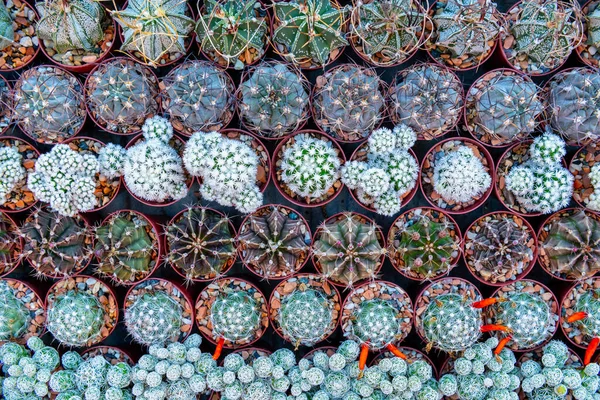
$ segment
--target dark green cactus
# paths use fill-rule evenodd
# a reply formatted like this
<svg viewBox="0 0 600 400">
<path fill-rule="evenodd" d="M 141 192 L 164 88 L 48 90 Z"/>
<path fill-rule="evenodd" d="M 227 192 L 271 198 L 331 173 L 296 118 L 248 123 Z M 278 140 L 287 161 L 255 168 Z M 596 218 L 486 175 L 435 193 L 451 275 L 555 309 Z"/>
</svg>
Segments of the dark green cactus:
<svg viewBox="0 0 600 400">
<path fill-rule="evenodd" d="M 13 22 L 5 3 L 3 1 L 0 5 L 0 49 L 4 49 L 12 45 L 14 40 L 14 33 Z"/>
</svg>

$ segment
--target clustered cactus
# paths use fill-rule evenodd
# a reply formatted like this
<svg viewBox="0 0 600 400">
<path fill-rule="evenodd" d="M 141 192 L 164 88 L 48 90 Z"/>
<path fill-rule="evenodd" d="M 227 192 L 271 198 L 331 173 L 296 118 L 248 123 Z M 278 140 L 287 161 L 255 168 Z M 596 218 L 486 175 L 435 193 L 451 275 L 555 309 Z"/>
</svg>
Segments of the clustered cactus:
<svg viewBox="0 0 600 400">
<path fill-rule="evenodd" d="M 221 205 L 228 207 L 232 206 L 241 212 L 248 213 L 255 211 L 263 203 L 263 195 L 256 182 L 256 178 L 260 159 L 248 141 L 248 137 L 244 136 L 238 140 L 229 138 L 222 134 L 217 132 L 208 133 L 204 132 L 197 132 L 192 135 L 187 143 L 183 156 L 183 161 L 187 171 L 192 175 L 202 178 L 200 192 L 203 198 L 209 201 L 215 201 Z"/>
<path fill-rule="evenodd" d="M 401 199 L 415 187 L 419 171 L 419 167 L 416 159 L 408 150 L 416 141 L 416 133 L 406 125 L 398 125 L 391 130 L 387 128 L 381 128 L 374 131 L 368 139 L 368 152 L 366 161 L 349 161 L 341 169 L 342 182 L 350 189 L 354 190 L 359 200 L 366 205 L 372 205 L 377 213 L 387 216 L 392 216 L 398 213 L 403 205 Z"/>
<path fill-rule="evenodd" d="M 31 322 L 30 310 L 26 307 L 26 303 L 23 298 L 18 298 L 13 288 L 4 280 L 0 280 L 0 341 L 5 341 L 16 340 L 22 337 L 27 331 Z"/>
<path fill-rule="evenodd" d="M 16 147 L 0 147 L 0 203 L 4 203 L 8 196 L 27 175 L 27 172 L 22 164 L 23 157 Z"/>
<path fill-rule="evenodd" d="M 220 293 L 212 305 L 211 310 L 210 317 L 213 327 L 213 338 L 218 341 L 225 340 L 234 343 L 251 340 L 259 329 L 261 325 L 261 313 L 259 301 L 246 291 L 241 290 Z"/>
<path fill-rule="evenodd" d="M 588 177 L 592 186 L 595 190 L 588 196 L 588 202 L 585 207 L 595 211 L 600 211 L 600 163 L 595 163 L 591 168 L 589 174 L 588 172 Z"/>
<path fill-rule="evenodd" d="M 525 163 L 513 166 L 506 177 L 506 188 L 514 194 L 520 205 L 530 212 L 552 213 L 568 205 L 573 192 L 573 176 L 568 169 L 561 165 L 562 158 L 566 153 L 564 140 L 547 130 L 543 135 L 536 138 L 529 148 L 529 158 Z"/>
</svg>

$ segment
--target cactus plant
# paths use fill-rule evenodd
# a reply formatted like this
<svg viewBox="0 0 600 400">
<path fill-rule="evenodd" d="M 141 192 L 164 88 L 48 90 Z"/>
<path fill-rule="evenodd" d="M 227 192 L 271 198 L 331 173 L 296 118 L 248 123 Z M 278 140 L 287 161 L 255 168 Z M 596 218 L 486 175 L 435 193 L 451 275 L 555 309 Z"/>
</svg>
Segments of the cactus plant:
<svg viewBox="0 0 600 400">
<path fill-rule="evenodd" d="M 17 121 L 28 135 L 40 143 L 54 144 L 61 142 L 77 133 L 85 121 L 86 114 L 81 84 L 78 79 L 69 73 L 59 68 L 46 66 L 38 66 L 24 72 L 16 83 L 11 94 L 11 102 L 13 119 Z"/>
<path fill-rule="evenodd" d="M 14 289 L 9 285 L 7 281 L 1 280 L 0 285 L 0 341 L 6 341 L 19 339 L 26 333 L 31 321 L 30 311 L 28 309 L 24 300 L 17 297 Z"/>
<path fill-rule="evenodd" d="M 212 305 L 210 317 L 213 325 L 213 337 L 219 340 L 224 339 L 233 343 L 248 340 L 253 337 L 260 326 L 261 322 L 261 316 L 259 302 L 246 291 L 241 290 L 223 294 L 216 299 Z"/>
<path fill-rule="evenodd" d="M 594 9 L 590 8 L 588 15 L 585 16 L 585 20 L 587 28 L 587 35 L 588 43 L 596 47 L 596 48 L 600 47 L 600 8 L 596 6 Z"/>
<path fill-rule="evenodd" d="M 308 119 L 309 107 L 308 82 L 297 72 L 280 62 L 265 62 L 252 69 L 248 74 L 247 80 L 243 81 L 238 91 L 240 113 L 245 125 L 262 136 L 269 138 L 279 138 L 296 130 Z"/>
<path fill-rule="evenodd" d="M 187 135 L 200 131 L 204 132 L 218 130 L 228 124 L 234 114 L 234 98 L 232 94 L 235 89 L 230 77 L 222 70 L 204 61 L 191 60 L 179 65 L 174 69 L 163 79 L 161 95 L 163 108 L 168 115 L 175 129 Z"/>
<path fill-rule="evenodd" d="M 90 113 L 100 127 L 117 134 L 130 134 L 140 130 L 143 123 L 147 118 L 155 114 L 158 109 L 158 88 L 156 76 L 146 67 L 129 59 L 117 58 L 102 63 L 93 71 L 89 75 L 86 81 L 86 96 Z"/>
<path fill-rule="evenodd" d="M 374 70 L 367 69 L 353 65 L 343 65 L 328 71 L 318 79 L 313 96 L 314 117 L 316 122 L 325 132 L 338 139 L 349 141 L 356 141 L 367 137 L 383 118 L 384 110 L 384 97 L 381 90 L 382 84 L 378 76 Z"/>
<path fill-rule="evenodd" d="M 158 237 L 152 226 L 145 217 L 138 213 L 125 211 L 113 214 L 99 226 L 95 230 L 95 246 L 94 253 L 98 261 L 97 271 L 101 274 L 110 277 L 118 283 L 130 283 L 141 280 L 151 274 L 158 262 Z"/>
<path fill-rule="evenodd" d="M 0 276 L 3 276 L 13 270 L 15 266 L 19 263 L 22 252 L 21 245 L 21 241 L 15 223 L 4 214 L 0 212 Z"/>
<path fill-rule="evenodd" d="M 564 333 L 578 345 L 589 345 L 595 338 L 600 337 L 600 288 L 595 287 L 597 283 L 597 279 L 590 279 L 576 284 L 568 293 L 563 302 L 562 312 Z"/>
<path fill-rule="evenodd" d="M 235 241 L 235 233 L 229 219 L 216 211 L 206 208 L 195 207 L 186 209 L 169 223 L 165 230 L 168 249 L 168 261 L 181 273 L 185 276 L 186 280 L 206 280 L 216 278 L 227 271 L 233 263 L 236 254 Z"/>
<path fill-rule="evenodd" d="M 27 177 L 27 172 L 23 165 L 23 157 L 16 147 L 9 146 L 0 148 L 0 197 L 2 204 L 6 201 L 11 192 L 17 188 L 19 183 Z"/>
<path fill-rule="evenodd" d="M 13 22 L 9 12 L 5 4 L 3 2 L 0 6 L 0 49 L 4 49 L 8 47 L 13 43 L 14 37 L 14 33 Z"/>
<path fill-rule="evenodd" d="M 327 278 L 339 285 L 351 287 L 357 282 L 366 279 L 374 279 L 382 263 L 382 256 L 387 252 L 382 246 L 383 240 L 378 226 L 360 214 L 352 213 L 343 213 L 326 220 L 317 231 L 313 245 L 313 257 L 318 270 Z"/>
<path fill-rule="evenodd" d="M 209 0 L 205 3 L 195 29 L 201 50 L 214 60 L 227 67 L 232 66 L 237 69 L 241 69 L 246 65 L 253 63 L 264 56 L 269 29 L 265 11 L 258 0 Z"/>
<path fill-rule="evenodd" d="M 111 12 L 117 23 L 121 26 L 123 38 L 121 50 L 130 52 L 145 63 L 155 66 L 159 66 L 171 60 L 178 58 L 186 53 L 186 45 L 185 40 L 187 36 L 193 29 L 194 21 L 189 15 L 187 1 L 177 0 L 129 0 L 124 10 Z"/>
<path fill-rule="evenodd" d="M 27 219 L 17 232 L 24 242 L 23 253 L 33 268 L 36 274 L 55 278 L 72 276 L 85 268 L 91 259 L 92 253 L 92 235 L 86 222 L 78 215 L 74 217 L 67 217 L 54 212 L 36 209 Z"/>
<path fill-rule="evenodd" d="M 277 52 L 289 61 L 302 67 L 322 67 L 334 60 L 348 43 L 345 37 L 345 29 L 347 14 L 346 8 L 341 8 L 331 0 L 291 0 L 289 1 L 278 1 L 273 4 L 274 17 L 273 21 L 274 31 L 271 39 Z"/>
</svg>

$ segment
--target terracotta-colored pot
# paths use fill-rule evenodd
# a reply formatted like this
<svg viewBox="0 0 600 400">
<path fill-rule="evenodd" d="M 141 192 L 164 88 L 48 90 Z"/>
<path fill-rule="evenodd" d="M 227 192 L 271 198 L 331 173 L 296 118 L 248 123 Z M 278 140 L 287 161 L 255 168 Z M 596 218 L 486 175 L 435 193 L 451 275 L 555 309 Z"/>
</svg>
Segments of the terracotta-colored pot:
<svg viewBox="0 0 600 400">
<path fill-rule="evenodd" d="M 5 244 L 9 246 L 9 251 L 6 252 L 6 257 L 9 261 L 5 263 L 3 259 L 0 265 L 1 270 L 0 273 L 0 278 L 7 276 L 17 268 L 21 263 L 23 257 L 21 257 L 24 243 L 22 237 L 16 234 L 17 226 L 13 219 L 5 212 L 0 211 L 0 224 L 6 224 L 7 230 L 0 239 L 4 242 L 6 240 Z"/>
<path fill-rule="evenodd" d="M 29 338 L 33 336 L 42 337 L 46 331 L 46 313 L 45 302 L 35 286 L 21 280 L 9 278 L 2 278 L 0 281 L 3 281 L 15 291 L 15 287 L 22 286 L 22 290 L 29 291 L 33 294 L 32 298 L 29 303 L 23 303 L 23 305 L 28 304 L 25 308 L 30 311 L 31 320 L 27 327 L 27 331 L 16 340 L 12 339 L 10 341 L 15 341 L 20 344 L 25 344 Z M 6 343 L 6 341 L 0 341 L 0 344 Z"/>
<path fill-rule="evenodd" d="M 12 146 L 25 146 L 23 152 L 19 151 L 23 156 L 22 165 L 28 173 L 34 171 L 35 164 L 41 153 L 31 144 L 27 140 L 13 136 L 2 136 L 0 139 L 0 145 L 5 147 Z M 24 202 L 21 208 L 17 205 L 20 200 L 14 203 L 14 209 L 4 204 L 0 205 L 0 211 L 6 213 L 14 213 L 27 211 L 38 203 L 38 201 L 30 190 L 26 190 L 31 194 L 33 201 L 28 204 Z M 26 187 L 27 178 L 25 178 L 20 186 L 21 187 Z M 26 152 L 30 152 L 34 155 L 30 158 L 26 158 Z"/>
<path fill-rule="evenodd" d="M 567 290 L 561 300 L 561 310 L 560 314 L 561 320 L 560 326 L 563 334 L 572 345 L 585 350 L 588 346 L 592 336 L 583 333 L 581 329 L 577 327 L 576 323 L 567 322 L 567 318 L 573 314 L 572 311 L 573 302 L 577 301 L 577 293 L 574 292 L 580 289 L 580 288 L 586 292 L 589 291 L 596 291 L 600 290 L 600 277 L 594 277 L 576 283 Z M 579 332 L 579 335 L 574 336 L 570 334 L 571 330 L 575 333 Z M 574 297 L 571 299 L 571 294 Z M 581 336 L 580 339 L 576 337 Z"/>
</svg>

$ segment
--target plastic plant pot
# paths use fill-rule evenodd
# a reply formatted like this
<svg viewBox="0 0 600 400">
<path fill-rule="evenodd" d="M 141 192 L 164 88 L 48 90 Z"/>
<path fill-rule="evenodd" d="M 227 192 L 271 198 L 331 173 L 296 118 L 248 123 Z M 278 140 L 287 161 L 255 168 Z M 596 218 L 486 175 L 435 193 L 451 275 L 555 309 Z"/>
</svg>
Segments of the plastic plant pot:
<svg viewBox="0 0 600 400">
<path fill-rule="evenodd" d="M 0 211 L 6 213 L 12 213 L 23 212 L 29 209 L 38 203 L 33 193 L 27 187 L 27 178 L 25 178 L 18 183 L 16 188 L 7 195 L 7 199 L 0 207 Z M 18 151 L 23 157 L 22 165 L 28 174 L 34 170 L 36 161 L 40 155 L 39 151 L 32 145 L 24 139 L 13 136 L 2 136 L 0 139 L 0 144 L 5 147 L 17 147 Z"/>
<path fill-rule="evenodd" d="M 129 353 L 119 348 L 112 346 L 99 346 L 95 346 L 84 350 L 80 353 L 84 361 L 97 356 L 101 356 L 108 362 L 112 365 L 114 365 L 120 362 L 124 362 L 130 366 L 134 365 L 133 359 Z"/>
<path fill-rule="evenodd" d="M 0 236 L 0 247 L 1 251 L 0 264 L 0 278 L 5 277 L 16 269 L 20 264 L 22 260 L 23 242 L 22 238 L 17 233 L 17 226 L 13 219 L 6 213 L 0 211 L 0 229 L 2 233 Z"/>
<path fill-rule="evenodd" d="M 574 177 L 573 199 L 581 207 L 593 212 L 599 212 L 600 210 L 591 209 L 587 206 L 590 202 L 590 196 L 595 193 L 595 189 L 590 180 L 589 175 L 590 171 L 595 164 L 600 161 L 600 149 L 596 143 L 590 143 L 589 145 L 579 148 L 571 160 L 569 166 L 569 170 Z"/>
<path fill-rule="evenodd" d="M 17 338 L 10 339 L 10 341 L 15 341 L 20 344 L 25 344 L 29 338 L 33 336 L 42 337 L 45 332 L 46 312 L 45 303 L 38 290 L 33 286 L 21 280 L 9 278 L 2 278 L 0 282 L 5 283 L 12 290 L 15 297 L 22 302 L 22 306 L 28 310 L 30 319 L 26 331 Z M 0 345 L 7 342 L 0 340 Z M 27 301 L 21 300 L 30 297 Z"/>
<path fill-rule="evenodd" d="M 41 46 L 35 46 L 32 40 L 32 44 L 26 48 L 26 51 L 21 61 L 20 65 L 15 66 L 14 63 L 7 62 L 0 66 L 0 71 L 9 73 L 24 69 L 31 64 L 37 57 Z M 13 24 L 17 24 L 16 32 L 30 27 L 35 28 L 35 26 L 39 20 L 39 16 L 34 6 L 27 1 L 23 0 L 19 3 L 24 7 L 20 11 L 24 13 L 24 17 L 30 18 L 27 15 L 29 10 L 33 13 L 33 17 L 29 22 L 29 27 L 19 21 L 13 20 Z M 11 44 L 11 55 L 13 51 L 19 53 L 20 53 L 19 48 L 21 47 L 20 40 L 16 40 L 13 46 Z M 10 15 L 12 7 L 20 8 L 16 3 L 13 2 L 11 7 L 7 7 Z M 18 12 L 15 8 L 14 13 Z M 37 37 L 38 36 L 33 36 L 29 38 Z"/>
<path fill-rule="evenodd" d="M 583 295 L 591 292 L 593 297 L 600 289 L 600 277 L 595 277 L 577 282 L 567 290 L 562 299 L 561 304 L 561 321 L 560 326 L 563 334 L 573 346 L 583 349 L 587 348 L 594 337 L 594 332 L 589 330 L 578 321 L 582 321 L 590 315 L 585 311 L 576 311 L 580 309 L 577 305 Z M 594 325 L 597 325 L 598 316 L 594 314 Z"/>
<path fill-rule="evenodd" d="M 433 371 L 433 377 L 437 379 L 437 377 L 442 375 L 438 375 L 438 371 L 435 365 L 427 355 L 421 351 L 412 347 L 398 346 L 397 349 L 403 354 L 407 356 L 407 362 L 411 363 L 418 360 L 423 360 L 427 362 L 431 367 Z M 369 363 L 369 367 L 376 365 L 384 358 L 391 358 L 394 354 L 388 351 L 382 351 Z"/>
<path fill-rule="evenodd" d="M 581 42 L 575 49 L 578 57 L 581 62 L 591 67 L 596 68 L 600 68 L 600 55 L 596 48 L 593 44 L 588 44 L 588 16 L 594 12 L 598 7 L 600 1 L 596 0 L 588 0 L 582 7 L 581 11 L 583 28 L 582 31 Z M 590 47 L 594 47 L 597 51 L 592 51 Z"/>
</svg>

